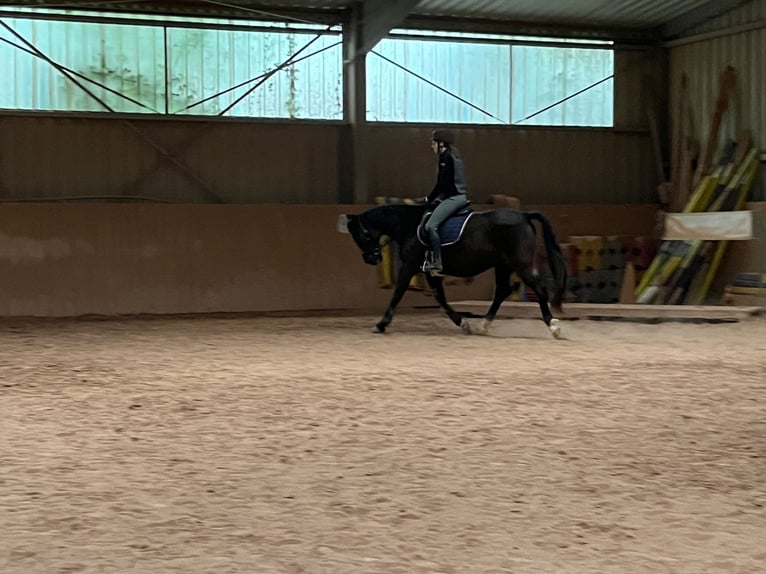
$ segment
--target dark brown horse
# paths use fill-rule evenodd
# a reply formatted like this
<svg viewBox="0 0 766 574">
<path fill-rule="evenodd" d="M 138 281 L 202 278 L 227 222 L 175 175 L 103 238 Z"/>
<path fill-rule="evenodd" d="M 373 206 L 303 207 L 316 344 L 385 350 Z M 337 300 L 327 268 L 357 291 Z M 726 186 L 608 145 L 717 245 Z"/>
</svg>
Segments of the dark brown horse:
<svg viewBox="0 0 766 574">
<path fill-rule="evenodd" d="M 442 256 L 444 268 L 442 274 L 458 277 L 472 277 L 494 267 L 495 287 L 494 297 L 481 327 L 484 332 L 494 319 L 502 303 L 512 292 L 510 278 L 514 272 L 537 296 L 543 320 L 555 338 L 560 336 L 560 323 L 550 314 L 549 301 L 556 312 L 560 312 L 566 281 L 566 267 L 564 258 L 549 221 L 545 216 L 537 212 L 523 212 L 507 208 L 473 213 L 467 224 L 459 241 L 443 247 Z M 417 238 L 417 228 L 426 209 L 426 205 L 386 205 L 373 208 L 361 213 L 342 216 L 342 224 L 360 249 L 365 263 L 375 266 L 382 261 L 381 238 L 385 236 L 398 243 L 401 265 L 391 300 L 380 321 L 375 325 L 374 332 L 383 333 L 391 322 L 396 308 L 414 275 L 419 273 L 427 249 Z M 549 264 L 553 278 L 553 291 L 550 295 L 534 270 L 534 259 L 537 241 L 534 220 L 541 224 Z M 446 300 L 442 276 L 426 274 L 427 281 L 435 291 L 437 300 L 453 322 L 466 332 L 470 332 L 465 313 L 456 312 Z"/>
</svg>

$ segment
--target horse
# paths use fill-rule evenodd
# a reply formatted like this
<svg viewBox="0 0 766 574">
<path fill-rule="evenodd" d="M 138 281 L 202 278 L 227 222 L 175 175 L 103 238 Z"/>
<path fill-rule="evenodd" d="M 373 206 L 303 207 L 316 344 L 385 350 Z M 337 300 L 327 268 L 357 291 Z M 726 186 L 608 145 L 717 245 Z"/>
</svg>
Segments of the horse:
<svg viewBox="0 0 766 574">
<path fill-rule="evenodd" d="M 561 312 L 566 280 L 566 263 L 549 220 L 541 212 L 525 212 L 509 208 L 499 208 L 480 212 L 471 212 L 464 224 L 459 240 L 450 244 L 443 242 L 442 252 L 443 270 L 440 274 L 426 273 L 426 280 L 435 293 L 436 300 L 454 324 L 468 334 L 474 331 L 465 319 L 472 314 L 458 312 L 447 303 L 443 283 L 443 275 L 458 277 L 472 277 L 494 268 L 495 283 L 493 300 L 479 327 L 479 333 L 486 333 L 504 300 L 512 293 L 511 276 L 514 272 L 537 296 L 542 319 L 555 339 L 561 337 L 561 330 L 558 319 L 553 317 L 548 302 L 557 313 Z M 398 243 L 401 263 L 391 299 L 383 315 L 373 328 L 374 333 L 384 333 L 392 321 L 395 310 L 414 276 L 419 273 L 427 251 L 425 243 L 417 234 L 428 208 L 426 204 L 397 204 L 377 206 L 358 214 L 344 214 L 339 217 L 339 230 L 350 234 L 358 247 L 366 264 L 376 265 L 382 261 L 381 240 L 385 237 Z M 553 279 L 553 291 L 551 295 L 533 267 L 537 240 L 535 221 L 541 224 L 549 265 Z"/>
</svg>

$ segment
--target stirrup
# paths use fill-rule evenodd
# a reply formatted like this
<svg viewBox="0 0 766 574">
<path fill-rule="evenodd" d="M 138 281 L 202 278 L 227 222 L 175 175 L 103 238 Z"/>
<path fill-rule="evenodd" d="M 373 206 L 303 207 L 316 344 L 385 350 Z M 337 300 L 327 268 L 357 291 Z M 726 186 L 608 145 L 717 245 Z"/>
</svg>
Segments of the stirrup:
<svg viewBox="0 0 766 574">
<path fill-rule="evenodd" d="M 433 259 L 433 255 L 430 251 L 425 260 L 421 266 L 421 271 L 427 273 L 431 272 L 436 273 L 441 273 L 443 269 L 443 264 L 441 264 L 441 260 L 438 264 Z"/>
<path fill-rule="evenodd" d="M 423 272 L 428 272 L 429 265 L 432 263 L 433 259 L 433 255 L 432 251 L 428 250 L 427 249 L 422 265 L 421 263 L 420 270 Z"/>
</svg>

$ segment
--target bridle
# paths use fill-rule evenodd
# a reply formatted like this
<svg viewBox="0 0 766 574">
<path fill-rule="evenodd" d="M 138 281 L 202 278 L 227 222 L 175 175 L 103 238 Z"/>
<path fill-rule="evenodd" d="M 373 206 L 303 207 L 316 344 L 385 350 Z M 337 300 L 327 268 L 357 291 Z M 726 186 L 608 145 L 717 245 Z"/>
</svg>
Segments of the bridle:
<svg viewBox="0 0 766 574">
<path fill-rule="evenodd" d="M 363 251 L 363 256 L 371 256 L 376 259 L 382 258 L 382 249 L 390 243 L 391 239 L 389 236 L 386 241 L 382 243 L 378 240 L 373 247 L 369 249 L 365 248 Z M 358 220 L 359 227 L 365 244 L 374 242 L 373 234 L 365 228 L 360 217 Z"/>
</svg>

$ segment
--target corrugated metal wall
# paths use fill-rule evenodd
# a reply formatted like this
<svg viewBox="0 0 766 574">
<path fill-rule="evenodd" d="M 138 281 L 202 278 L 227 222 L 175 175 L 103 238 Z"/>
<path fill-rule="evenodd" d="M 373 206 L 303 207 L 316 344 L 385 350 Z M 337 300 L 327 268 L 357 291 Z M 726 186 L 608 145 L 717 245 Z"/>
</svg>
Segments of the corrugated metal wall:
<svg viewBox="0 0 766 574">
<path fill-rule="evenodd" d="M 343 140 L 347 127 L 331 122 L 208 121 L 176 118 L 127 119 L 108 115 L 97 117 L 0 114 L 0 197 L 7 200 L 115 195 L 138 195 L 176 202 L 208 202 L 216 199 L 234 203 L 337 203 L 346 169 Z M 645 98 L 640 97 L 647 77 L 658 76 L 659 63 L 652 53 L 627 52 L 615 54 L 615 129 L 467 126 L 459 130 L 459 143 L 466 160 L 472 197 L 479 203 L 493 193 L 519 195 L 526 204 L 647 203 L 656 201 L 657 176 L 653 167 L 651 141 L 645 126 Z M 434 183 L 434 166 L 429 144 L 431 125 L 416 124 L 368 124 L 356 153 L 363 153 L 356 178 L 365 178 L 368 200 L 380 195 L 411 197 L 424 195 Z M 159 149 L 169 152 L 185 169 L 164 158 Z"/>
<path fill-rule="evenodd" d="M 651 142 L 641 133 L 618 133 L 610 130 L 542 129 L 508 129 L 491 127 L 457 128 L 456 136 L 466 167 L 470 195 L 476 202 L 484 202 L 493 194 L 515 195 L 525 204 L 576 203 L 648 203 L 654 201 L 656 182 L 652 168 Z M 370 126 L 370 138 L 383 153 L 371 155 L 368 175 L 370 196 L 422 196 L 431 191 L 435 178 L 436 163 L 430 148 L 430 128 L 426 126 Z"/>
<path fill-rule="evenodd" d="M 458 145 L 465 159 L 471 196 L 477 201 L 484 201 L 492 194 L 517 195 L 527 204 L 576 203 L 651 203 L 657 201 L 656 189 L 659 179 L 654 167 L 652 146 L 646 123 L 648 105 L 659 111 L 664 103 L 662 77 L 663 58 L 657 51 L 621 51 L 615 53 L 615 129 L 530 128 L 491 126 L 471 126 L 457 129 Z M 369 124 L 371 149 L 383 152 L 370 154 L 367 176 L 369 196 L 422 196 L 432 188 L 435 168 L 429 144 L 431 126 Z"/>
<path fill-rule="evenodd" d="M 18 116 L 0 116 L 0 199 L 18 199 L 132 195 L 173 202 L 212 202 L 218 197 L 224 203 L 338 203 L 338 124 L 324 123 L 287 124 L 243 121 L 211 122 L 180 120 L 127 120 L 106 116 L 102 118 Z M 185 169 L 163 156 L 158 148 L 172 155 Z"/>
<path fill-rule="evenodd" d="M 735 136 L 739 128 L 751 129 L 755 145 L 766 150 L 766 67 L 763 62 L 766 51 L 766 0 L 753 0 L 740 8 L 714 20 L 693 31 L 692 36 L 673 45 L 670 50 L 670 81 L 671 85 L 670 112 L 673 126 L 680 120 L 676 117 L 682 74 L 687 74 L 696 138 L 706 138 L 709 133 L 710 121 L 717 96 L 721 72 L 730 65 L 736 69 L 739 92 L 739 102 L 733 113 L 726 114 L 721 129 L 722 139 Z M 761 169 L 761 184 L 754 192 L 753 199 L 764 199 L 764 175 Z"/>
<path fill-rule="evenodd" d="M 114 195 L 139 196 L 174 202 L 209 202 L 218 199 L 227 203 L 337 203 L 340 177 L 339 138 L 342 129 L 336 124 L 270 124 L 262 122 L 206 122 L 143 120 L 134 123 L 140 134 L 118 119 L 7 116 L 0 119 L 0 199 L 60 198 Z M 645 133 L 634 131 L 490 127 L 479 126 L 458 129 L 459 144 L 467 165 L 471 196 L 480 203 L 493 194 L 517 195 L 527 204 L 564 203 L 647 203 L 655 201 L 656 177 L 653 170 L 650 140 Z M 436 169 L 430 146 L 430 125 L 376 125 L 366 128 L 366 154 L 362 166 L 370 199 L 380 195 L 407 197 L 422 196 L 431 190 Z M 140 133 L 174 156 L 188 171 L 165 159 Z"/>
</svg>

